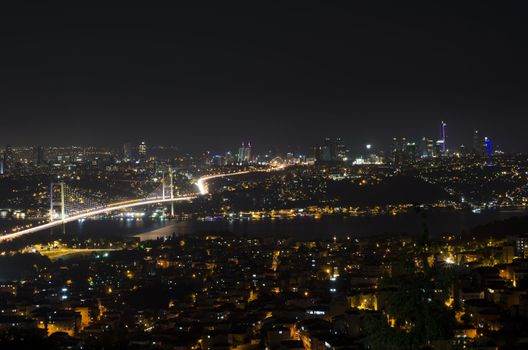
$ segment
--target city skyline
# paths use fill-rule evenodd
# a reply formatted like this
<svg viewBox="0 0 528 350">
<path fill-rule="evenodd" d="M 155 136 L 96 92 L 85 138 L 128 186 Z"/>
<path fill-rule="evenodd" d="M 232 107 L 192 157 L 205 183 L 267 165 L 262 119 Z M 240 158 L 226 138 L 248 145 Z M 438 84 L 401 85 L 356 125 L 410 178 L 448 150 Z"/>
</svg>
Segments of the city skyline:
<svg viewBox="0 0 528 350">
<path fill-rule="evenodd" d="M 377 137 L 365 137 L 366 143 L 360 143 L 352 138 L 343 137 L 339 134 L 330 136 L 333 138 L 338 137 L 347 149 L 347 151 L 359 155 L 363 154 L 366 149 L 381 153 L 391 153 L 395 138 L 418 144 L 427 141 L 437 143 L 442 153 L 458 153 L 463 149 L 470 151 L 476 148 L 475 141 L 479 144 L 486 141 L 493 151 L 505 152 L 501 145 L 501 139 L 497 144 L 495 139 L 486 135 L 477 128 L 473 129 L 460 143 L 453 141 L 447 130 L 451 131 L 447 123 L 443 120 L 440 122 L 438 136 L 431 132 L 426 135 L 421 136 L 405 134 L 395 136 L 390 139 L 382 140 L 378 143 L 369 142 Z M 33 147 L 36 151 L 41 147 L 76 147 L 87 148 L 94 147 L 112 150 L 121 149 L 125 155 L 132 151 L 145 152 L 145 138 L 133 140 L 127 139 L 127 141 L 121 144 L 110 143 L 104 144 L 97 143 L 83 144 L 27 144 L 14 144 L 8 143 L 0 146 L 0 150 L 10 147 Z M 200 148 L 190 148 L 183 144 L 173 144 L 147 143 L 149 147 L 162 148 L 166 147 L 176 149 L 187 153 L 206 152 L 231 152 L 238 157 L 240 150 L 234 139 L 228 145 L 220 146 L 211 146 L 215 143 L 202 144 Z M 314 147 L 318 147 L 321 140 L 330 137 L 326 135 L 307 144 L 294 144 L 282 145 L 275 143 L 266 142 L 257 146 L 259 152 L 266 152 L 271 151 L 279 153 L 291 152 L 304 153 L 312 153 Z M 506 150 L 507 153 L 524 153 L 513 150 Z M 242 141 L 242 148 L 246 142 L 246 141 Z M 251 149 L 251 141 L 247 141 Z M 493 139 L 493 148 L 490 144 Z M 139 147 L 144 149 L 139 151 Z"/>
</svg>

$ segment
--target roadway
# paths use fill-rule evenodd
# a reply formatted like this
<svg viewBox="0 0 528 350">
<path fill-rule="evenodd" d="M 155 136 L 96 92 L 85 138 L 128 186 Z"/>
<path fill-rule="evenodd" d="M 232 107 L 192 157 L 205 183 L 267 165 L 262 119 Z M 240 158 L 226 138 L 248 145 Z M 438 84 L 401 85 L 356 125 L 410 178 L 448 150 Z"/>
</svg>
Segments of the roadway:
<svg viewBox="0 0 528 350">
<path fill-rule="evenodd" d="M 126 202 L 113 203 L 101 208 L 98 208 L 70 216 L 62 220 L 60 219 L 19 231 L 0 236 L 0 242 L 9 241 L 28 234 L 34 233 L 68 223 L 94 216 L 105 214 L 117 210 L 121 210 L 139 206 L 184 201 L 189 201 L 197 197 L 197 195 L 191 195 L 189 196 L 171 198 L 166 198 L 159 197 L 126 201 Z M 215 174 L 200 177 L 195 183 L 198 189 L 200 195 L 204 195 L 208 193 L 207 181 L 217 178 L 247 174 L 253 172 L 267 172 L 271 169 L 264 169 L 260 170 L 250 170 L 231 173 Z M 270 170 L 279 170 L 284 167 L 277 167 Z"/>
<path fill-rule="evenodd" d="M 58 226 L 64 224 L 82 219 L 107 213 L 113 211 L 127 209 L 132 207 L 148 205 L 162 203 L 182 201 L 187 201 L 196 198 L 196 196 L 185 196 L 187 197 L 166 198 L 164 199 L 160 197 L 151 199 L 141 200 L 125 204 L 115 205 L 110 204 L 108 206 L 67 217 L 63 220 L 57 220 L 12 233 L 7 234 L 0 236 L 0 242 L 12 240 L 22 236 Z"/>
<path fill-rule="evenodd" d="M 287 165 L 282 165 L 274 167 L 262 169 L 242 171 L 238 172 L 223 174 L 217 174 L 207 175 L 200 178 L 195 183 L 199 191 L 200 195 L 204 195 L 208 193 L 207 181 L 217 178 L 222 178 L 222 177 L 242 175 L 251 173 L 260 172 L 267 172 L 280 170 L 284 169 Z"/>
</svg>

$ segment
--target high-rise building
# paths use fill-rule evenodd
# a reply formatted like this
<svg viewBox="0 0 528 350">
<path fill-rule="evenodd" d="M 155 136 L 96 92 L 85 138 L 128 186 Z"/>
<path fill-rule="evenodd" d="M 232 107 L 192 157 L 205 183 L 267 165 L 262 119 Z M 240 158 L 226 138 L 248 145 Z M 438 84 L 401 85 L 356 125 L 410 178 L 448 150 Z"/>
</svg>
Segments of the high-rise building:
<svg viewBox="0 0 528 350">
<path fill-rule="evenodd" d="M 248 143 L 245 150 L 244 158 L 246 162 L 250 162 L 251 160 L 251 145 L 249 141 Z"/>
<path fill-rule="evenodd" d="M 147 158 L 147 146 L 145 142 L 143 141 L 139 144 L 138 149 L 139 159 L 142 160 L 146 160 Z"/>
<path fill-rule="evenodd" d="M 516 238 L 515 243 L 515 255 L 522 258 L 526 257 L 528 252 L 528 235 L 524 234 Z"/>
<path fill-rule="evenodd" d="M 438 141 L 441 141 L 440 145 L 440 149 L 441 153 L 445 153 L 447 150 L 447 124 L 443 121 L 442 120 L 440 127 L 440 140 Z"/>
<path fill-rule="evenodd" d="M 421 152 L 421 157 L 432 157 L 436 156 L 434 152 L 435 144 L 433 139 L 428 139 L 430 138 L 423 137 L 421 141 L 421 147 L 420 154 Z"/>
<path fill-rule="evenodd" d="M 416 160 L 418 154 L 417 149 L 416 143 L 412 142 L 407 142 L 404 147 L 403 156 L 404 162 L 409 163 L 414 163 Z"/>
<path fill-rule="evenodd" d="M 133 155 L 133 148 L 131 143 L 125 143 L 123 146 L 123 158 L 126 160 L 131 160 L 134 158 Z"/>
<path fill-rule="evenodd" d="M 475 155 L 481 155 L 481 140 L 478 129 L 473 132 L 473 137 L 472 150 Z"/>
<path fill-rule="evenodd" d="M 35 147 L 33 147 L 33 164 L 38 167 L 42 166 L 45 162 L 45 159 L 43 147 L 39 146 Z"/>
<path fill-rule="evenodd" d="M 492 146 L 491 141 L 488 137 L 484 137 L 484 142 L 483 147 L 487 156 L 490 157 L 492 156 Z"/>
<path fill-rule="evenodd" d="M 487 137 L 481 137 L 478 130 L 475 130 L 473 134 L 473 154 L 479 157 L 491 157 L 492 155 L 492 147 L 491 140 Z"/>
<path fill-rule="evenodd" d="M 392 141 L 391 150 L 392 161 L 393 165 L 398 166 L 402 165 L 404 158 L 405 146 L 407 142 L 406 138 L 398 138 L 394 137 Z"/>
<path fill-rule="evenodd" d="M 348 151 L 344 142 L 342 138 L 339 137 L 335 139 L 335 152 L 336 150 L 335 156 L 336 160 L 343 161 L 347 161 L 349 157 Z"/>
<path fill-rule="evenodd" d="M 224 158 L 224 164 L 231 165 L 235 163 L 236 161 L 236 160 L 232 153 L 228 151 L 228 152 L 225 153 Z"/>
<path fill-rule="evenodd" d="M 435 157 L 439 157 L 442 156 L 443 152 L 442 151 L 444 144 L 442 140 L 437 140 L 434 144 L 434 146 L 433 153 Z"/>
<path fill-rule="evenodd" d="M 316 160 L 326 162 L 333 162 L 344 161 L 348 160 L 348 151 L 342 138 L 339 137 L 335 138 L 326 137 L 322 146 L 315 147 L 315 156 Z"/>
<path fill-rule="evenodd" d="M 242 142 L 241 147 L 239 147 L 237 155 L 237 161 L 239 162 L 243 162 L 245 149 L 245 144 L 246 143 Z"/>
<path fill-rule="evenodd" d="M 243 141 L 238 151 L 238 154 L 237 159 L 239 163 L 249 163 L 251 160 L 251 145 L 249 141 L 246 145 Z"/>
</svg>

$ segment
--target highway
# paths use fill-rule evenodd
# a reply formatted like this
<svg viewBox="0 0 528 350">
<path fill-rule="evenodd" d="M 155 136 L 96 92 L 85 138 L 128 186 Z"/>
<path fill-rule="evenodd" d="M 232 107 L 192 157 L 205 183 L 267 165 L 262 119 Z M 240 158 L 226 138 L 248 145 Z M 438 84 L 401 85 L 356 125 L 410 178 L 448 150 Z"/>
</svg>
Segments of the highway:
<svg viewBox="0 0 528 350">
<path fill-rule="evenodd" d="M 231 173 L 206 175 L 200 178 L 196 181 L 196 185 L 199 191 L 200 195 L 204 195 L 208 193 L 207 182 L 212 179 L 230 176 L 234 176 L 241 175 L 258 172 L 267 172 L 280 170 L 284 169 L 287 165 L 281 165 L 270 168 L 243 171 Z"/>
<path fill-rule="evenodd" d="M 208 193 L 207 183 L 205 183 L 209 180 L 228 176 L 233 176 L 247 174 L 253 172 L 255 172 L 255 170 L 251 171 L 242 171 L 233 173 L 223 174 L 216 174 L 204 176 L 198 179 L 196 183 L 196 185 L 199 191 L 200 195 L 204 195 Z M 261 170 L 259 171 L 263 171 L 265 170 Z"/>
<path fill-rule="evenodd" d="M 37 232 L 78 220 L 107 213 L 113 211 L 126 209 L 134 207 L 154 204 L 184 201 L 188 201 L 197 197 L 199 195 L 191 195 L 182 197 L 168 198 L 157 197 L 153 198 L 141 199 L 109 204 L 104 207 L 98 208 L 67 217 L 63 220 L 59 219 L 48 223 L 36 226 L 30 228 L 0 236 L 0 242 L 9 241 L 25 235 Z M 199 178 L 195 183 L 198 189 L 200 195 L 204 195 L 208 193 L 207 181 L 212 179 L 230 176 L 234 176 L 246 174 L 253 172 L 259 172 L 270 171 L 270 169 L 263 169 L 261 170 L 252 170 L 229 173 L 207 175 Z M 271 170 L 278 170 L 284 167 L 276 167 Z"/>
<path fill-rule="evenodd" d="M 161 197 L 157 198 L 136 201 L 124 204 L 116 205 L 111 204 L 102 208 L 92 210 L 65 218 L 64 220 L 57 220 L 16 232 L 0 236 L 0 242 L 12 240 L 28 234 L 37 232 L 64 224 L 82 219 L 107 213 L 111 211 L 125 209 L 133 207 L 168 202 L 187 201 L 196 198 L 196 196 L 185 196 L 187 197 L 182 197 L 163 199 Z"/>
</svg>

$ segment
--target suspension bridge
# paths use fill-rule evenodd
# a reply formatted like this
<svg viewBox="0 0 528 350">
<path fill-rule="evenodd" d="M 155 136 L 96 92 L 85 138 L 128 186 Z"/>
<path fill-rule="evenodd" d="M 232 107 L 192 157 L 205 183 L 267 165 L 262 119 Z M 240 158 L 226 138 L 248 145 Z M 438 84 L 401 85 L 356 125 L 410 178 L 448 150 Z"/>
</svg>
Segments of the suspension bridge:
<svg viewBox="0 0 528 350">
<path fill-rule="evenodd" d="M 281 169 L 283 167 L 278 167 L 271 169 L 263 169 L 251 170 L 228 173 L 213 174 L 200 177 L 195 183 L 199 193 L 190 195 L 180 196 L 175 195 L 175 188 L 173 180 L 173 174 L 170 170 L 167 177 L 163 176 L 160 186 L 147 197 L 106 204 L 101 203 L 84 195 L 78 190 L 69 187 L 64 182 L 54 183 L 50 184 L 50 200 L 49 221 L 45 223 L 37 225 L 14 232 L 5 234 L 0 236 L 0 242 L 9 241 L 27 235 L 62 225 L 82 219 L 140 206 L 144 206 L 167 203 L 171 203 L 171 216 L 174 216 L 174 204 L 177 202 L 190 201 L 199 196 L 205 195 L 209 192 L 207 181 L 217 178 L 247 174 L 253 172 L 257 172 Z"/>
</svg>

